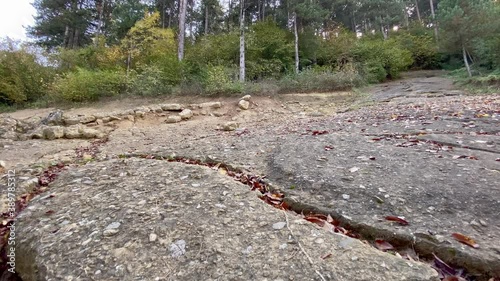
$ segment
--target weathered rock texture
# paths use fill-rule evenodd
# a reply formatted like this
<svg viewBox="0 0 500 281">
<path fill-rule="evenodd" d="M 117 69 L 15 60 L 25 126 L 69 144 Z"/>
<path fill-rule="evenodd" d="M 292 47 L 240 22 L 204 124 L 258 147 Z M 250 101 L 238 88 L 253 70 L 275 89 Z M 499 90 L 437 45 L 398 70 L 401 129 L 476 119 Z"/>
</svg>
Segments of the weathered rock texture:
<svg viewBox="0 0 500 281">
<path fill-rule="evenodd" d="M 437 273 L 428 266 L 383 253 L 352 238 L 330 234 L 290 213 L 286 213 L 265 204 L 247 187 L 209 168 L 146 159 L 116 159 L 99 163 L 94 163 L 65 172 L 52 186 L 48 194 L 38 196 L 19 218 L 19 231 L 23 233 L 18 240 L 18 269 L 25 281 L 40 280 L 286 280 L 351 280 L 437 280 Z M 330 254 L 331 258 L 321 258 Z"/>
</svg>

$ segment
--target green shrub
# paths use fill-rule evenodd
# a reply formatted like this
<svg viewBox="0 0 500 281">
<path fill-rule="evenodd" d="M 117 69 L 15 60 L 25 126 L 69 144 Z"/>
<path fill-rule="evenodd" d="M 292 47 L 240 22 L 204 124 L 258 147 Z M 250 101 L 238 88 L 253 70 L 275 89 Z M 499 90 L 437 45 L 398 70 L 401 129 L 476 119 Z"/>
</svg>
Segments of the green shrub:
<svg viewBox="0 0 500 281">
<path fill-rule="evenodd" d="M 102 97 L 106 97 L 115 96 L 124 92 L 127 87 L 127 80 L 124 73 L 115 71 L 94 71 L 78 68 L 75 72 L 70 72 L 56 80 L 53 86 L 54 97 L 66 101 L 78 102 L 95 101 Z"/>
<path fill-rule="evenodd" d="M 10 105 L 17 104 L 22 104 L 28 102 L 32 102 L 42 97 L 48 93 L 49 86 L 54 77 L 55 73 L 53 68 L 44 66 L 38 63 L 35 55 L 24 49 L 18 50 L 0 50 L 0 104 L 6 104 Z"/>
<path fill-rule="evenodd" d="M 403 48 L 410 51 L 413 59 L 413 63 L 412 68 L 421 69 L 435 69 L 439 68 L 440 60 L 440 56 L 438 52 L 436 43 L 434 37 L 429 35 L 422 35 L 418 36 L 414 35 L 404 32 L 396 33 L 394 38 L 401 46 Z"/>
<path fill-rule="evenodd" d="M 172 93 L 172 87 L 169 83 L 168 79 L 165 75 L 158 67 L 154 66 L 147 66 L 140 73 L 135 75 L 130 79 L 129 88 L 129 93 L 134 95 L 145 96 L 157 96 Z"/>
<path fill-rule="evenodd" d="M 368 82 L 379 82 L 387 79 L 398 78 L 401 72 L 408 69 L 413 64 L 413 60 L 411 52 L 403 48 L 396 40 L 392 39 L 387 40 L 366 38 L 368 39 L 364 39 L 358 40 L 356 46 L 352 51 L 352 55 L 361 67 L 360 72 L 366 77 Z"/>
<path fill-rule="evenodd" d="M 320 92 L 344 90 L 350 89 L 363 83 L 363 80 L 359 73 L 353 69 L 347 69 L 343 71 L 336 71 L 320 69 L 318 70 L 312 69 L 303 71 L 295 75 L 288 75 L 278 82 L 279 89 L 279 93 L 304 92 Z"/>
<path fill-rule="evenodd" d="M 229 94 L 242 93 L 244 86 L 242 83 L 233 81 L 233 79 L 231 79 L 232 73 L 231 69 L 219 65 L 217 66 L 208 66 L 206 71 L 205 86 L 206 93 L 211 95 L 220 94 Z"/>
</svg>

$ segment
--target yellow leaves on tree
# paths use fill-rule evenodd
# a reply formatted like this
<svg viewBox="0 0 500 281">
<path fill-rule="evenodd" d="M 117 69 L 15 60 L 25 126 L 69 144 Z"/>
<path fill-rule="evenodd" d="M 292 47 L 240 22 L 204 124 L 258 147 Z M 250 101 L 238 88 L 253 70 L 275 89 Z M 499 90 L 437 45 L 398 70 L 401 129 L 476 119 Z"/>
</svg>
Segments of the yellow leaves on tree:
<svg viewBox="0 0 500 281">
<path fill-rule="evenodd" d="M 128 32 L 126 36 L 122 41 L 121 48 L 127 53 L 128 59 L 128 68 L 132 64 L 145 64 L 152 61 L 161 56 L 175 55 L 176 47 L 174 32 L 170 29 L 165 29 L 158 27 L 159 25 L 160 15 L 158 11 L 154 13 L 146 13 L 144 18 L 136 23 Z"/>
</svg>

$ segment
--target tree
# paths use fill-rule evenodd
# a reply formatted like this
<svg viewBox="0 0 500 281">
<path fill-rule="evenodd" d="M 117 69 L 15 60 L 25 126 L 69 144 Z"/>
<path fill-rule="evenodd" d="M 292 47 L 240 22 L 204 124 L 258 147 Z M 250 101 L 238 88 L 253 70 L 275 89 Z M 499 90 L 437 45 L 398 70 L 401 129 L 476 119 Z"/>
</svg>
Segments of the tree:
<svg viewBox="0 0 500 281">
<path fill-rule="evenodd" d="M 240 32 L 240 44 L 239 48 L 240 48 L 239 69 L 239 78 L 240 82 L 245 82 L 245 4 L 244 0 L 240 0 L 240 14 L 239 18 L 240 24 L 239 28 Z"/>
<path fill-rule="evenodd" d="M 187 4 L 187 0 L 180 0 L 179 20 L 179 24 L 178 45 L 178 60 L 181 62 L 184 56 L 184 51 L 185 31 L 185 24 L 186 16 Z"/>
<path fill-rule="evenodd" d="M 469 76 L 472 76 L 471 68 L 469 62 L 469 53 L 472 49 L 475 41 L 482 40 L 494 34 L 499 34 L 499 17 L 494 12 L 496 11 L 493 0 L 442 0 L 438 6 L 438 17 L 441 30 L 441 38 L 440 43 L 443 49 L 450 52 L 461 53 Z"/>
</svg>

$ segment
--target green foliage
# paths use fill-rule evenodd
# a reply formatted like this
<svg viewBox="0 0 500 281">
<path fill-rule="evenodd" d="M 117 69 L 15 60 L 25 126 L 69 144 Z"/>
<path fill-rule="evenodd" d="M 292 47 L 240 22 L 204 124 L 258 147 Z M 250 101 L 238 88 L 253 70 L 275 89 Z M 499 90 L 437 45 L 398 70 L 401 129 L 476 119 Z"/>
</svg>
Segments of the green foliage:
<svg viewBox="0 0 500 281">
<path fill-rule="evenodd" d="M 163 71 L 156 66 L 152 65 L 144 68 L 141 72 L 137 74 L 132 77 L 130 83 L 128 93 L 135 95 L 142 96 L 158 96 L 172 93 L 172 86 L 169 80 Z"/>
<path fill-rule="evenodd" d="M 413 59 L 413 63 L 412 68 L 419 69 L 435 69 L 439 67 L 440 61 L 440 56 L 434 38 L 430 35 L 425 34 L 417 36 L 406 32 L 399 32 L 396 36 L 392 37 L 399 43 L 399 45 L 403 48 L 407 50 L 411 53 Z"/>
<path fill-rule="evenodd" d="M 91 71 L 86 69 L 78 68 L 75 72 L 70 72 L 56 80 L 52 87 L 54 99 L 60 99 L 65 101 L 78 102 L 95 101 L 103 97 L 107 97 L 119 95 L 125 91 L 127 87 L 127 78 L 123 72 L 104 70 Z"/>
<path fill-rule="evenodd" d="M 368 38 L 359 40 L 353 50 L 353 55 L 357 63 L 361 64 L 362 74 L 365 75 L 368 82 L 379 82 L 388 79 L 398 78 L 401 72 L 409 68 L 413 63 L 412 53 L 404 48 L 394 39 L 385 40 Z"/>
<path fill-rule="evenodd" d="M 12 49 L 8 50 L 0 50 L 0 104 L 20 104 L 28 102 L 32 102 L 48 93 L 49 86 L 54 76 L 53 68 L 40 65 L 37 61 L 36 56 L 24 48 L 17 50 Z"/>
<path fill-rule="evenodd" d="M 185 58 L 186 63 L 190 65 L 193 70 L 200 70 L 206 65 L 223 65 L 228 66 L 237 64 L 239 60 L 239 37 L 238 33 L 232 32 L 215 35 L 210 35 L 204 36 L 198 39 L 193 46 L 187 46 Z"/>
<path fill-rule="evenodd" d="M 247 37 L 247 50 L 246 54 L 247 72 L 247 77 L 251 80 L 261 79 L 265 77 L 269 77 L 278 76 L 293 65 L 293 52 L 294 52 L 291 34 L 284 30 L 279 28 L 275 23 L 269 20 L 253 24 Z"/>
<path fill-rule="evenodd" d="M 117 70 L 124 69 L 125 66 L 124 61 L 124 52 L 117 46 L 106 46 L 105 39 L 102 37 L 95 40 L 98 40 L 98 44 L 94 44 L 83 48 L 75 49 L 71 49 L 59 48 L 57 52 L 51 56 L 51 60 L 56 64 L 59 65 L 59 70 L 63 72 L 66 71 L 73 71 L 79 68 L 83 68 L 91 70 L 99 69 L 100 70 Z"/>
<path fill-rule="evenodd" d="M 358 39 L 354 33 L 342 29 L 340 30 L 333 30 L 328 33 L 331 35 L 324 40 L 320 41 L 320 47 L 318 53 L 318 65 L 327 65 L 335 67 L 339 67 L 345 62 L 350 60 L 352 50 Z"/>
<path fill-rule="evenodd" d="M 208 66 L 206 72 L 205 88 L 206 92 L 211 95 L 224 94 L 243 93 L 243 85 L 239 82 L 233 81 L 231 78 L 231 69 L 218 65 L 220 66 Z"/>
<path fill-rule="evenodd" d="M 363 84 L 363 79 L 353 67 L 349 67 L 342 71 L 334 71 L 327 68 L 322 68 L 306 70 L 296 74 L 286 76 L 278 82 L 279 89 L 279 93 L 302 92 L 323 92 L 349 89 L 356 86 Z"/>
</svg>

